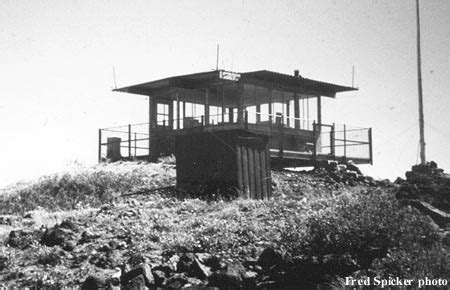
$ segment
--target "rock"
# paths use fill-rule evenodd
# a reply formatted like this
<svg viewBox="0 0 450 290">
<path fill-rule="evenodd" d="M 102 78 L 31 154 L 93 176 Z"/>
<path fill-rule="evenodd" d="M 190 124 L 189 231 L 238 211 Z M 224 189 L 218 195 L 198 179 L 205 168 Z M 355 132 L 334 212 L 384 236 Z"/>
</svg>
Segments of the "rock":
<svg viewBox="0 0 450 290">
<path fill-rule="evenodd" d="M 121 288 L 126 289 L 133 290 L 138 289 L 142 290 L 149 289 L 149 286 L 147 286 L 144 275 L 140 274 L 127 281 L 125 284 L 121 284 L 124 286 Z"/>
<path fill-rule="evenodd" d="M 450 223 L 450 214 L 440 210 L 436 208 L 425 202 L 417 200 L 410 200 L 408 203 L 416 208 L 424 214 L 430 216 L 433 220 L 435 222 L 441 227 L 445 227 L 446 225 Z"/>
<path fill-rule="evenodd" d="M 84 231 L 81 236 L 81 238 L 78 242 L 78 244 L 83 244 L 92 242 L 100 237 L 100 235 L 93 234 L 92 232 L 88 231 Z"/>
<path fill-rule="evenodd" d="M 0 271 L 5 270 L 3 269 L 7 268 L 8 261 L 8 257 L 4 256 L 0 256 Z"/>
<path fill-rule="evenodd" d="M 18 220 L 18 217 L 13 215 L 4 215 L 0 216 L 0 225 L 6 225 L 10 226 Z"/>
<path fill-rule="evenodd" d="M 151 270 L 151 268 L 148 264 L 144 263 L 143 263 L 123 275 L 121 281 L 122 285 L 127 285 L 128 282 L 132 280 L 138 276 L 142 276 L 143 277 L 145 286 L 150 288 L 151 287 L 155 285 L 155 280 Z"/>
<path fill-rule="evenodd" d="M 358 175 L 362 175 L 362 172 L 360 170 L 352 160 L 349 160 L 347 163 L 347 170 L 356 172 Z"/>
<path fill-rule="evenodd" d="M 177 289 L 181 288 L 186 284 L 188 283 L 188 279 L 185 274 L 181 273 L 182 274 L 176 274 L 172 276 L 166 280 L 165 288 L 170 289 Z"/>
<path fill-rule="evenodd" d="M 267 269 L 270 268 L 275 265 L 280 266 L 284 264 L 284 260 L 282 254 L 278 251 L 270 247 L 263 250 L 263 251 L 259 257 L 258 262 L 258 263 L 263 269 Z"/>
<path fill-rule="evenodd" d="M 74 222 L 73 220 L 69 219 L 64 219 L 59 226 L 61 228 L 67 229 L 73 231 L 73 232 L 77 232 L 79 228 L 78 227 Z"/>
<path fill-rule="evenodd" d="M 242 270 L 237 265 L 229 264 L 225 270 L 219 270 L 213 273 L 208 279 L 209 283 L 208 285 L 218 287 L 221 289 L 239 289 L 243 287 Z"/>
<path fill-rule="evenodd" d="M 42 235 L 42 232 L 38 231 L 33 231 L 35 232 L 30 231 L 20 230 L 14 230 L 10 232 L 5 244 L 8 246 L 21 249 L 22 250 L 29 248 L 35 241 L 39 240 L 41 235 Z"/>
<path fill-rule="evenodd" d="M 191 276 L 197 277 L 201 279 L 205 279 L 207 278 L 211 275 L 211 271 L 210 268 L 202 264 L 193 253 L 184 253 L 180 258 L 177 264 L 177 271 L 180 272 L 184 272 Z"/>
<path fill-rule="evenodd" d="M 159 286 L 163 285 L 166 279 L 166 275 L 163 271 L 159 270 L 153 270 L 152 273 L 154 277 L 155 281 L 155 285 L 159 287 Z"/>
<path fill-rule="evenodd" d="M 44 234 L 41 239 L 41 243 L 47 246 L 52 247 L 58 245 L 62 245 L 66 242 L 71 239 L 73 239 L 73 234 L 72 230 L 63 227 L 57 226 L 54 227 L 49 229 L 46 229 L 45 233 Z"/>
<path fill-rule="evenodd" d="M 255 289 L 256 287 L 256 280 L 258 275 L 259 274 L 253 271 L 246 271 L 243 275 L 243 284 L 245 289 Z"/>
<path fill-rule="evenodd" d="M 105 289 L 106 287 L 106 281 L 103 277 L 95 276 L 90 276 L 86 278 L 86 280 L 82 283 L 81 288 L 83 290 L 88 290 L 101 289 Z"/>
<path fill-rule="evenodd" d="M 59 254 L 54 252 L 49 252 L 51 253 L 44 254 L 39 257 L 37 263 L 38 261 L 38 264 L 46 265 L 55 266 L 61 263 L 62 259 Z"/>
</svg>

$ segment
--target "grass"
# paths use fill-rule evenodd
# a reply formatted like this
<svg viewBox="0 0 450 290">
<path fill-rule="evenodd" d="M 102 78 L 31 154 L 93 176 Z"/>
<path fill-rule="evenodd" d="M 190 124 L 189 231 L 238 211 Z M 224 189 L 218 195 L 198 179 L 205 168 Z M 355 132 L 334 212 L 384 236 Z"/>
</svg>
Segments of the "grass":
<svg viewBox="0 0 450 290">
<path fill-rule="evenodd" d="M 0 198 L 0 214 L 22 214 L 27 211 L 42 208 L 48 211 L 66 210 L 89 206 L 97 206 L 114 200 L 123 194 L 138 190 L 142 188 L 149 189 L 175 184 L 175 173 L 172 165 L 167 163 L 155 164 L 133 163 L 115 163 L 113 164 L 101 164 L 94 167 L 88 167 L 78 166 L 69 171 L 41 177 L 36 182 L 21 183 L 14 186 L 10 186 Z"/>
<path fill-rule="evenodd" d="M 92 251 L 110 242 L 120 244 L 126 242 L 127 246 L 115 254 L 114 263 L 119 264 L 138 254 L 145 256 L 156 265 L 176 252 L 206 252 L 234 261 L 255 260 L 267 246 L 281 251 L 289 260 L 315 258 L 320 262 L 331 256 L 340 264 L 352 263 L 360 270 L 358 275 L 368 275 L 384 277 L 395 276 L 410 278 L 437 277 L 446 278 L 450 271 L 448 250 L 439 241 L 437 232 L 421 214 L 414 209 L 399 204 L 390 190 L 373 188 L 347 187 L 305 174 L 275 172 L 274 177 L 276 185 L 275 198 L 265 201 L 236 199 L 229 201 L 192 198 L 181 198 L 174 195 L 154 193 L 118 199 L 122 194 L 174 184 L 174 168 L 168 163 L 154 164 L 123 163 L 97 166 L 45 177 L 37 181 L 14 189 L 1 201 L 0 210 L 4 213 L 18 214 L 41 207 L 53 212 L 90 206 L 102 206 L 97 210 L 73 216 L 82 229 L 98 234 L 100 238 L 78 248 L 73 260 L 59 259 L 52 254 L 54 249 L 38 244 L 22 252 L 2 247 L 2 252 L 13 253 L 15 259 L 8 261 L 11 273 L 37 267 L 57 280 L 59 273 L 70 273 L 72 279 L 85 277 L 87 261 L 94 261 Z M 83 267 L 74 266 L 72 261 L 84 260 Z M 61 276 L 60 283 L 74 283 Z M 341 267 L 338 272 L 321 274 L 344 274 Z"/>
</svg>

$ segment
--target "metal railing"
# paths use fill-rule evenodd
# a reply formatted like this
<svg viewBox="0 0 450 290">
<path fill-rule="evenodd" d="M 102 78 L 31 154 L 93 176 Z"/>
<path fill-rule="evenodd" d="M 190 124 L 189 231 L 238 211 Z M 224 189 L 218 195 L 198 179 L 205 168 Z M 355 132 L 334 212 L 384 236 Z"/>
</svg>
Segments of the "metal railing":
<svg viewBox="0 0 450 290">
<path fill-rule="evenodd" d="M 264 130 L 271 133 L 281 134 L 280 138 L 284 140 L 284 134 L 301 135 L 302 130 L 312 136 L 304 152 L 315 156 L 320 155 L 328 155 L 332 157 L 340 157 L 346 159 L 358 158 L 367 159 L 372 163 L 372 128 L 361 128 L 335 124 L 330 125 L 318 124 L 314 121 L 288 116 L 279 113 L 271 114 L 244 111 L 243 121 L 238 119 L 237 111 L 231 113 L 210 115 L 208 120 L 203 116 L 195 116 L 176 119 L 166 119 L 157 121 L 151 125 L 147 123 L 142 123 L 99 129 L 99 139 L 98 158 L 99 162 L 107 159 L 114 161 L 122 159 L 130 160 L 147 158 L 150 154 L 150 134 L 153 129 L 158 134 L 165 134 L 165 131 L 188 130 L 199 127 L 218 127 L 230 124 L 237 124 L 249 129 Z M 285 149 L 282 144 L 276 146 L 281 152 Z M 301 145 L 295 150 L 302 153 Z M 311 152 L 310 147 L 314 147 Z"/>
</svg>

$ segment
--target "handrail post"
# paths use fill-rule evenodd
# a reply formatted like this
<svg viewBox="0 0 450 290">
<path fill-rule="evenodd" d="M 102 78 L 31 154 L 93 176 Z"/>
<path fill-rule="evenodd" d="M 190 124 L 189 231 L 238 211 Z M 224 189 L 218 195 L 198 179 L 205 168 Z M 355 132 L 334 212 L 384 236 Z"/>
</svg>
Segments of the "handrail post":
<svg viewBox="0 0 450 290">
<path fill-rule="evenodd" d="M 102 129 L 99 129 L 98 132 L 98 141 L 99 139 L 98 148 L 98 163 L 101 163 L 101 159 L 102 143 Z"/>
<path fill-rule="evenodd" d="M 319 136 L 317 136 L 317 133 L 315 119 L 313 122 L 313 141 L 314 139 L 313 146 L 313 156 L 314 162 L 316 161 L 317 157 L 317 148 Z"/>
<path fill-rule="evenodd" d="M 129 123 L 128 128 L 128 156 L 130 159 L 131 162 L 131 126 Z"/>
<path fill-rule="evenodd" d="M 372 128 L 369 128 L 368 131 L 369 147 L 370 164 L 373 165 L 373 156 L 372 139 Z"/>
<path fill-rule="evenodd" d="M 332 152 L 330 152 L 333 157 L 335 157 L 335 123 L 333 123 L 330 133 L 330 151 Z"/>
<path fill-rule="evenodd" d="M 244 112 L 244 119 L 245 125 L 245 129 L 248 129 L 248 112 L 246 109 Z"/>
<path fill-rule="evenodd" d="M 346 162 L 346 141 L 347 143 L 346 138 L 346 126 L 344 123 L 343 128 L 343 138 L 344 142 L 343 140 L 344 144 L 344 159 Z"/>
<path fill-rule="evenodd" d="M 137 134 L 135 131 L 134 136 L 134 155 L 136 158 L 137 152 Z"/>
</svg>

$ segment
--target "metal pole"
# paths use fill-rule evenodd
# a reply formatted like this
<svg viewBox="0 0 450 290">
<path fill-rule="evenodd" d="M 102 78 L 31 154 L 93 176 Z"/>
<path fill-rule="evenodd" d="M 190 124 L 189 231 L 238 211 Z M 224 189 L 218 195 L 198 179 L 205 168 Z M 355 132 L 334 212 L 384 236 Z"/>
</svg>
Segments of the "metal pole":
<svg viewBox="0 0 450 290">
<path fill-rule="evenodd" d="M 422 91 L 422 85 L 421 62 L 421 58 L 420 35 L 420 21 L 419 4 L 419 0 L 416 0 L 417 27 L 417 55 L 418 77 L 418 90 L 419 112 L 419 116 L 420 138 L 420 154 L 421 164 L 425 164 L 426 162 L 425 149 L 424 126 L 423 100 Z"/>
<path fill-rule="evenodd" d="M 343 140 L 344 144 L 344 158 L 346 161 L 346 126 L 344 123 L 343 128 L 343 132 L 344 130 L 343 135 L 344 135 L 343 138 L 344 142 Z"/>
<path fill-rule="evenodd" d="M 370 160 L 370 164 L 373 165 L 373 156 L 372 139 L 372 128 L 369 128 L 368 132 L 369 144 L 369 152 Z"/>
<path fill-rule="evenodd" d="M 98 161 L 100 164 L 101 160 L 101 156 L 102 142 L 102 131 L 100 128 L 98 131 L 99 144 L 98 142 Z"/>
<path fill-rule="evenodd" d="M 131 161 L 131 126 L 129 123 L 128 128 L 128 156 L 130 159 Z"/>
</svg>

